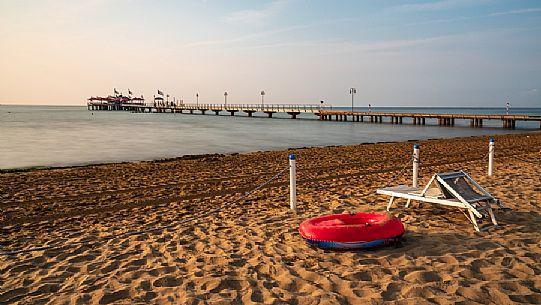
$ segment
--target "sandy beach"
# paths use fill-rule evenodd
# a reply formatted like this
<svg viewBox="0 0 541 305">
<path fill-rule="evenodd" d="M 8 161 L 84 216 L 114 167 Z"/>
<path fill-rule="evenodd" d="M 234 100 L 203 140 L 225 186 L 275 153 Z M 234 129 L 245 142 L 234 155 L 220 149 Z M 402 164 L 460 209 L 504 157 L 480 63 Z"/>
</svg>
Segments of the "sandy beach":
<svg viewBox="0 0 541 305">
<path fill-rule="evenodd" d="M 18 172 L 0 172 L 0 304 L 385 304 L 541 304 L 541 132 L 496 136 L 495 176 L 487 177 L 488 137 L 477 137 L 355 145 L 227 155 L 188 156 L 176 159 Z M 386 185 L 411 184 L 411 153 L 414 142 L 421 145 L 421 184 L 425 184 L 433 173 L 463 169 L 512 210 L 494 210 L 500 227 L 478 234 L 459 210 L 426 204 L 403 209 L 404 200 L 391 212 L 403 221 L 407 230 L 401 246 L 359 251 L 325 251 L 308 247 L 298 232 L 298 225 L 305 219 L 325 214 L 385 210 L 388 198 L 376 193 L 376 189 Z M 297 154 L 297 214 L 289 209 L 289 180 L 288 171 L 248 196 L 242 197 L 287 167 L 289 153 Z"/>
</svg>

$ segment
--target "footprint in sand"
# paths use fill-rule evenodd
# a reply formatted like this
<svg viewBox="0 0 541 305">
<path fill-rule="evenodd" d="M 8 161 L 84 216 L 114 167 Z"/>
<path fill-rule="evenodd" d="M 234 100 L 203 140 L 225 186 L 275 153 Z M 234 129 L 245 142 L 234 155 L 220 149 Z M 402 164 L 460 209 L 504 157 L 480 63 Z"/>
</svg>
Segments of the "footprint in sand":
<svg viewBox="0 0 541 305">
<path fill-rule="evenodd" d="M 123 290 L 119 290 L 114 292 L 109 293 L 105 293 L 102 297 L 99 302 L 101 304 L 108 304 L 124 299 L 129 299 L 130 297 L 128 288 Z"/>
<path fill-rule="evenodd" d="M 162 277 L 154 281 L 153 284 L 154 287 L 176 287 L 181 285 L 182 281 L 182 280 L 173 276 L 167 275 L 169 276 Z"/>
<path fill-rule="evenodd" d="M 420 283 L 432 282 L 441 281 L 442 279 L 440 275 L 437 272 L 433 271 L 414 271 L 404 276 L 404 279 L 409 282 Z"/>
</svg>

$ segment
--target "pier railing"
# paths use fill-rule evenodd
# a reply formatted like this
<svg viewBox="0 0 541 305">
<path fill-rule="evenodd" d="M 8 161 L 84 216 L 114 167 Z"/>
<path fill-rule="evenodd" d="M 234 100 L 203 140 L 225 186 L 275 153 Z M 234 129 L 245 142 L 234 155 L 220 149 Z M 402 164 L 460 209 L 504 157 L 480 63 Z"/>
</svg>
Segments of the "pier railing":
<svg viewBox="0 0 541 305">
<path fill-rule="evenodd" d="M 332 110 L 332 107 L 328 106 L 322 106 L 314 104 L 242 104 L 172 104 L 166 104 L 154 105 L 153 102 L 150 106 L 154 107 L 169 108 L 185 110 L 209 110 L 218 111 L 216 110 L 225 111 L 242 111 L 265 112 L 303 112 L 316 113 L 325 110 Z"/>
</svg>

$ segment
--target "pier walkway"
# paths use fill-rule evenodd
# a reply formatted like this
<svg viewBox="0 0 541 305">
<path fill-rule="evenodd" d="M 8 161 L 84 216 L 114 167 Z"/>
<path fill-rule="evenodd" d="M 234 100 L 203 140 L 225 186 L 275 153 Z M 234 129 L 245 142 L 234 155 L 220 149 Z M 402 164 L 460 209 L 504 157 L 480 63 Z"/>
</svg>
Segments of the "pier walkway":
<svg viewBox="0 0 541 305">
<path fill-rule="evenodd" d="M 225 111 L 232 116 L 239 112 L 244 112 L 250 117 L 257 112 L 265 113 L 271 119 L 275 113 L 286 113 L 294 119 L 301 113 L 312 113 L 318 116 L 321 121 L 363 122 L 378 123 L 387 122 L 393 124 L 410 123 L 414 125 L 426 125 L 429 118 L 436 122 L 441 126 L 454 126 L 456 120 L 469 120 L 471 127 L 482 127 L 485 120 L 501 120 L 503 128 L 514 129 L 517 121 L 537 121 L 541 130 L 541 115 L 501 115 L 491 114 L 487 115 L 475 114 L 453 114 L 431 113 L 373 112 L 357 112 L 338 110 L 333 110 L 331 106 L 324 106 L 313 104 L 229 104 L 177 104 L 169 102 L 145 104 L 141 103 L 113 103 L 102 101 L 91 101 L 86 104 L 89 110 L 130 111 L 134 112 L 179 113 L 200 114 L 204 115 L 208 112 L 213 112 L 216 116 Z"/>
</svg>

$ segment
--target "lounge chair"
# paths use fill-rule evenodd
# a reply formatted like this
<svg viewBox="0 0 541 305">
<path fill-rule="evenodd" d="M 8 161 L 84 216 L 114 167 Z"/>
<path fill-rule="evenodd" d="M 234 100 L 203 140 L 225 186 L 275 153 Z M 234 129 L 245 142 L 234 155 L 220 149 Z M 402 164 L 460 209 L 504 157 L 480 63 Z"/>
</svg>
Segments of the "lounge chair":
<svg viewBox="0 0 541 305">
<path fill-rule="evenodd" d="M 378 189 L 376 193 L 391 196 L 387 209 L 388 212 L 396 198 L 407 198 L 406 209 L 412 200 L 445 205 L 468 210 L 469 217 L 465 212 L 464 214 L 470 221 L 478 232 L 487 230 L 498 225 L 494 213 L 490 204 L 496 204 L 502 208 L 506 208 L 501 202 L 490 194 L 472 179 L 468 174 L 463 171 L 456 172 L 440 173 L 433 175 L 427 185 L 423 188 L 418 188 L 401 185 L 401 186 Z M 490 217 L 492 224 L 480 229 L 476 219 L 484 217 Z M 436 187 L 431 187 L 434 183 Z"/>
</svg>

